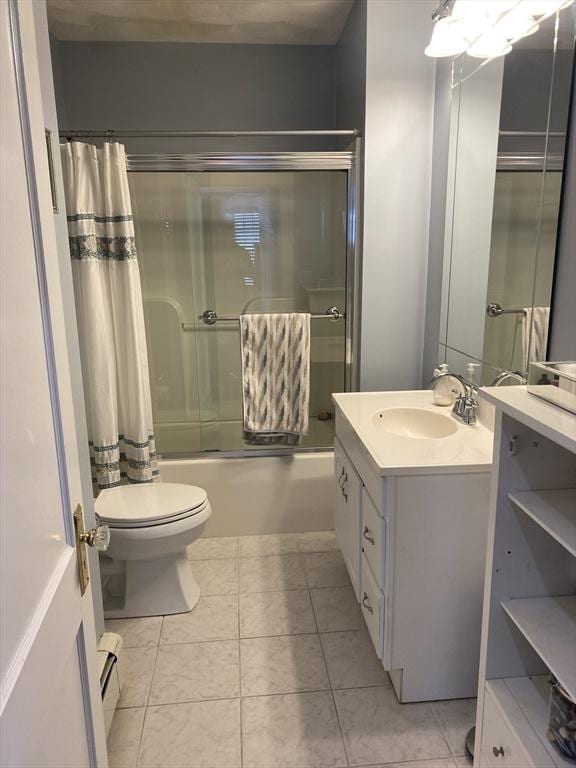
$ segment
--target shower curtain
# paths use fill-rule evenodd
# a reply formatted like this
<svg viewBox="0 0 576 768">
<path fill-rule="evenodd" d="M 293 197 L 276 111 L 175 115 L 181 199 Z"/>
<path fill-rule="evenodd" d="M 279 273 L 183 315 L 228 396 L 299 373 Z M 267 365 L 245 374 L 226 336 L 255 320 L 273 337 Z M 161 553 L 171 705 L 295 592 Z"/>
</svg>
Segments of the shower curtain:
<svg viewBox="0 0 576 768">
<path fill-rule="evenodd" d="M 110 488 L 126 481 L 136 483 L 151 482 L 158 474 L 154 440 L 143 305 L 126 166 L 125 147 L 117 143 L 105 143 L 102 149 L 80 142 L 71 142 L 61 146 L 69 237 L 77 312 L 93 481 L 98 489 Z"/>
</svg>

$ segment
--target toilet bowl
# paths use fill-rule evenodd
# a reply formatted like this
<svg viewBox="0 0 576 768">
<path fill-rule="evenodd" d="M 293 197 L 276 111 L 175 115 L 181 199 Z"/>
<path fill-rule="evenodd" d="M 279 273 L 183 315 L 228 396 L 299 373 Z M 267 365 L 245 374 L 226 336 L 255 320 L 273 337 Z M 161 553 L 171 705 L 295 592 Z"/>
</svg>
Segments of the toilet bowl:
<svg viewBox="0 0 576 768">
<path fill-rule="evenodd" d="M 200 537 L 211 514 L 211 508 L 205 490 L 191 485 L 168 483 L 121 486 L 103 490 L 96 500 L 95 507 L 101 523 L 110 527 L 110 543 L 107 551 L 100 558 L 105 618 L 125 618 L 164 615 L 191 611 L 199 600 L 200 592 L 187 557 L 186 547 Z"/>
</svg>

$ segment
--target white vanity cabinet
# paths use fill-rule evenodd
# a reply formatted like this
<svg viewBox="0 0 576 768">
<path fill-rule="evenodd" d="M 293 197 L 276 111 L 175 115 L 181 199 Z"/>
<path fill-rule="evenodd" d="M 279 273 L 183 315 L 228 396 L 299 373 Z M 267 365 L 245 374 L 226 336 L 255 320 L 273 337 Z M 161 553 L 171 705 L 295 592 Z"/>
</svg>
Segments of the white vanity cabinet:
<svg viewBox="0 0 576 768">
<path fill-rule="evenodd" d="M 336 432 L 335 467 L 336 501 L 335 526 L 338 540 L 356 592 L 364 619 L 378 657 L 389 672 L 399 700 L 403 702 L 472 697 L 477 690 L 483 586 L 488 513 L 490 454 L 478 452 L 476 464 L 469 463 L 462 467 L 439 464 L 425 466 L 379 462 L 374 448 L 355 422 L 354 410 L 345 408 L 355 395 L 334 395 L 336 406 Z M 429 393 L 378 393 L 382 399 L 394 395 L 423 401 Z M 491 445 L 492 433 L 485 429 L 485 445 Z M 356 398 L 371 398 L 374 393 L 357 393 Z"/>
<path fill-rule="evenodd" d="M 551 674 L 555 675 L 569 696 L 576 700 L 576 417 L 527 393 L 525 387 L 484 390 L 481 395 L 496 407 L 496 426 L 486 571 L 475 751 L 475 766 L 483 768 L 513 767 L 558 768 L 570 766 L 551 745 L 547 737 Z"/>
</svg>

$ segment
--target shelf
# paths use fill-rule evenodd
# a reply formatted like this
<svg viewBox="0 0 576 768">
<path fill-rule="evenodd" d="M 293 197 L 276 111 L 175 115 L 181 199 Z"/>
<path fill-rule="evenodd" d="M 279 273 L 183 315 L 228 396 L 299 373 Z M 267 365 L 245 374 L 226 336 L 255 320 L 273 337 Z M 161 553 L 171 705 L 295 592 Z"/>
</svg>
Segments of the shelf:
<svg viewBox="0 0 576 768">
<path fill-rule="evenodd" d="M 543 528 L 573 555 L 576 556 L 576 489 L 563 489 L 561 490 L 549 490 L 521 491 L 509 493 L 509 499 Z"/>
<path fill-rule="evenodd" d="M 551 760 L 557 768 L 569 768 L 572 764 L 563 758 L 552 746 L 546 736 L 548 724 L 549 702 L 550 688 L 548 676 L 538 676 L 534 677 L 527 677 L 509 678 L 502 680 L 512 695 L 527 721 L 534 731 Z"/>
<path fill-rule="evenodd" d="M 551 671 L 561 683 L 571 698 L 576 699 L 576 596 L 521 599 L 502 601 L 502 607 Z"/>
</svg>

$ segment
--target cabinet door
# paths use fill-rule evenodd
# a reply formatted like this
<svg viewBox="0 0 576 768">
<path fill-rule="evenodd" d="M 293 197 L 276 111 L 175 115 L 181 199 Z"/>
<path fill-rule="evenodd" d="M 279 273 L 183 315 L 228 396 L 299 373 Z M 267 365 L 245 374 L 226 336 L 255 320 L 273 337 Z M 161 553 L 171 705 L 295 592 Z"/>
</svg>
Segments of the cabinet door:
<svg viewBox="0 0 576 768">
<path fill-rule="evenodd" d="M 335 444 L 335 529 L 341 552 L 347 567 L 357 599 L 359 599 L 360 583 L 360 515 L 361 481 L 355 469 L 337 440 Z"/>
</svg>

